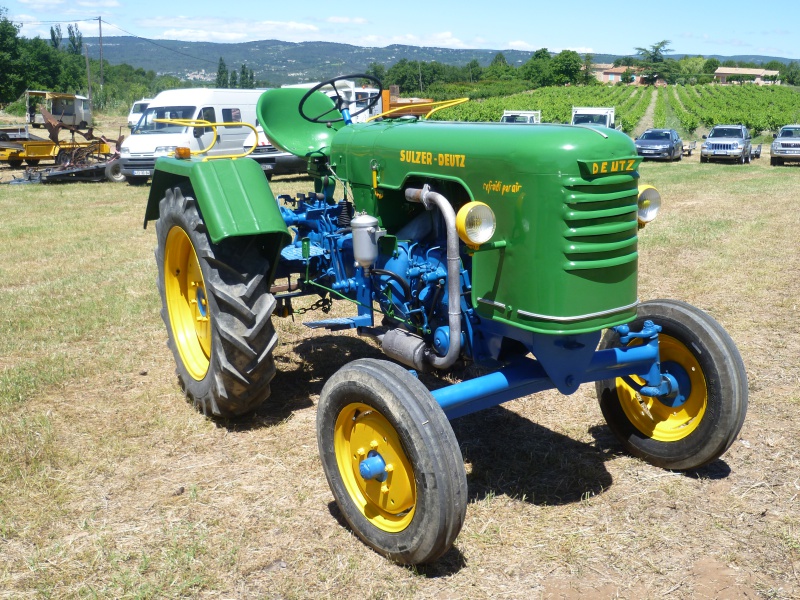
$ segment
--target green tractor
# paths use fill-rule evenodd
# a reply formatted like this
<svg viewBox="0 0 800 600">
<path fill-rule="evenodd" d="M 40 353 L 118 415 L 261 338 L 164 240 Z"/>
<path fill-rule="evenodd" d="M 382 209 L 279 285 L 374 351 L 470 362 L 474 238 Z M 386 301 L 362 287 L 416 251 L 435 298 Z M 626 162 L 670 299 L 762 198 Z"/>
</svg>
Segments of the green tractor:
<svg viewBox="0 0 800 600">
<path fill-rule="evenodd" d="M 328 309 L 333 299 L 346 299 L 355 305 L 352 316 L 322 319 L 305 325 L 333 330 L 353 329 L 378 341 L 389 360 L 359 359 L 344 365 L 324 384 L 317 411 L 317 438 L 323 469 L 343 516 L 364 542 L 397 563 L 414 564 L 435 561 L 451 547 L 462 526 L 467 507 L 467 477 L 450 420 L 549 388 L 572 395 L 582 383 L 595 382 L 601 409 L 611 431 L 628 452 L 658 467 L 675 470 L 693 470 L 719 458 L 730 446 L 742 427 L 748 401 L 744 364 L 732 339 L 712 317 L 687 303 L 671 300 L 640 301 L 637 295 L 637 231 L 656 214 L 660 198 L 654 188 L 637 186 L 639 158 L 630 137 L 608 128 L 548 124 L 454 123 L 391 114 L 356 124 L 352 119 L 378 102 L 379 92 L 355 109 L 337 92 L 338 77 L 309 90 L 290 88 L 265 91 L 258 104 L 259 120 L 273 145 L 307 159 L 315 190 L 295 198 L 275 198 L 257 163 L 247 158 L 210 160 L 181 153 L 158 160 L 144 220 L 156 220 L 158 276 L 163 316 L 180 383 L 188 399 L 207 415 L 225 418 L 246 414 L 270 399 L 277 337 L 272 318 L 291 316 L 295 297 L 319 296 L 314 306 Z M 459 360 L 485 366 L 487 374 L 429 392 L 416 373 L 451 368 Z"/>
</svg>

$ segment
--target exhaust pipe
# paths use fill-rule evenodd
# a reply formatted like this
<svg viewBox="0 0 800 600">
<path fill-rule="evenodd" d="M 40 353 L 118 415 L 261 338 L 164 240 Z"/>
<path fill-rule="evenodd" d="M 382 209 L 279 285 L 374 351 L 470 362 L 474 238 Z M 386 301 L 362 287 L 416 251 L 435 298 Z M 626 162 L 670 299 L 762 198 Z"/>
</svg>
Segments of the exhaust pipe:
<svg viewBox="0 0 800 600">
<path fill-rule="evenodd" d="M 449 347 L 445 356 L 439 356 L 431 347 L 424 344 L 419 336 L 400 330 L 389 331 L 384 337 L 382 347 L 387 355 L 414 368 L 422 370 L 421 366 L 430 365 L 438 369 L 447 369 L 457 360 L 461 350 L 461 306 L 459 240 L 456 228 L 456 216 L 452 206 L 443 195 L 430 191 L 428 184 L 421 189 L 406 188 L 405 195 L 407 201 L 421 203 L 429 211 L 436 205 L 442 215 L 446 224 L 447 244 L 446 252 L 447 258 Z"/>
</svg>

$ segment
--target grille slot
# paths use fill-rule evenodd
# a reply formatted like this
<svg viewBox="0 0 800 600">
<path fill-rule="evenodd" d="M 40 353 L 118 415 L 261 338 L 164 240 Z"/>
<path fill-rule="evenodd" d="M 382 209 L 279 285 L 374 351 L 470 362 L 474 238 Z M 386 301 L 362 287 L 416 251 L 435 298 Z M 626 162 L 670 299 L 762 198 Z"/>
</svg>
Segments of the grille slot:
<svg viewBox="0 0 800 600">
<path fill-rule="evenodd" d="M 565 259 L 563 267 L 567 272 L 596 269 L 603 269 L 627 264 L 638 260 L 637 241 L 637 209 L 638 193 L 634 177 L 625 176 L 621 181 L 621 177 L 601 178 L 590 181 L 575 178 L 564 187 L 565 197 L 563 216 L 565 227 L 563 234 L 564 241 L 562 249 Z"/>
</svg>

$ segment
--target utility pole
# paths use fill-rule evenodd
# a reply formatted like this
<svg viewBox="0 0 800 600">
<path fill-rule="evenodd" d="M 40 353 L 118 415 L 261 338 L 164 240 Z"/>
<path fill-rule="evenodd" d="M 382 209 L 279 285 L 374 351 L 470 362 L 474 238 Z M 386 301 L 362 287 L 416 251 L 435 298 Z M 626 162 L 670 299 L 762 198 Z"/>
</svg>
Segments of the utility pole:
<svg viewBox="0 0 800 600">
<path fill-rule="evenodd" d="M 85 56 L 87 76 L 87 81 L 88 93 L 89 105 L 92 109 L 92 102 L 91 81 L 90 68 L 88 48 L 88 44 L 84 45 L 85 52 Z"/>
<path fill-rule="evenodd" d="M 98 17 L 99 31 L 99 39 L 100 61 L 100 85 L 102 90 L 104 82 L 103 69 L 103 51 L 102 28 L 102 17 Z"/>
</svg>

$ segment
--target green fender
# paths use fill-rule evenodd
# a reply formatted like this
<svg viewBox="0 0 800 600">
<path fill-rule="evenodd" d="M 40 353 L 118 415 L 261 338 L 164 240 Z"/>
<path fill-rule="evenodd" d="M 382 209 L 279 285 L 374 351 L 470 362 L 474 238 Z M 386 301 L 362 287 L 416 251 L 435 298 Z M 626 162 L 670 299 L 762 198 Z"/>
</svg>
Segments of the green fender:
<svg viewBox="0 0 800 600">
<path fill-rule="evenodd" d="M 269 276 L 271 281 L 281 248 L 291 241 L 291 236 L 282 217 L 276 200 L 258 163 L 248 158 L 209 160 L 183 160 L 162 157 L 157 160 L 145 214 L 144 228 L 149 221 L 158 219 L 160 202 L 167 190 L 183 184 L 188 180 L 211 239 L 215 244 L 229 237 L 240 236 L 263 236 L 265 256 L 270 262 Z"/>
</svg>

